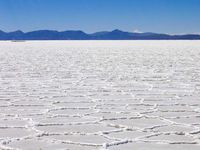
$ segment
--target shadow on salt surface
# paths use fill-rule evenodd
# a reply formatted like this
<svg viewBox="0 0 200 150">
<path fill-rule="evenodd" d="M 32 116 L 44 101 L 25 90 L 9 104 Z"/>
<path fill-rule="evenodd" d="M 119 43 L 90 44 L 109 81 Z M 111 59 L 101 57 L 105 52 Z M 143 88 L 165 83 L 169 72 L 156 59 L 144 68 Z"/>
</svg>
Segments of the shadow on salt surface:
<svg viewBox="0 0 200 150">
<path fill-rule="evenodd" d="M 164 126 L 153 129 L 153 131 L 158 132 L 162 132 L 160 133 L 165 132 L 174 132 L 177 133 L 175 132 L 180 133 L 187 133 L 191 132 L 195 130 L 193 127 L 189 126 L 184 126 L 180 124 L 181 125 L 172 125 Z"/>
<path fill-rule="evenodd" d="M 112 120 L 104 121 L 107 123 L 121 125 L 125 127 L 132 128 L 142 128 L 140 129 L 149 128 L 153 128 L 155 126 L 160 126 L 168 124 L 169 123 L 166 123 L 157 118 L 148 118 L 138 117 L 134 117 L 131 119 L 122 119 Z"/>
<path fill-rule="evenodd" d="M 22 120 L 18 118 L 16 118 L 12 116 L 6 116 L 5 118 L 5 116 L 1 118 L 0 121 L 0 127 L 7 127 L 12 126 L 13 127 L 17 126 L 18 127 L 22 127 L 28 124 L 28 121 L 26 120 Z"/>
<path fill-rule="evenodd" d="M 75 107 L 77 108 L 61 108 L 49 110 L 49 114 L 60 115 L 65 115 L 63 114 L 72 115 L 76 115 L 83 114 L 81 115 L 88 114 L 89 114 L 96 111 L 93 110 L 88 108 L 79 108 Z"/>
<path fill-rule="evenodd" d="M 179 149 L 184 150 L 191 150 L 189 149 L 195 150 L 199 150 L 199 145 L 189 144 L 182 144 L 184 145 L 178 144 L 174 144 L 168 145 L 170 144 L 165 144 L 149 143 L 127 143 L 129 144 L 118 145 L 111 147 L 109 147 L 109 150 L 181 150 Z"/>
<path fill-rule="evenodd" d="M 197 142 L 192 138 L 183 133 L 162 133 L 161 135 L 149 137 L 150 138 L 144 138 L 144 140 L 151 141 L 161 141 L 174 144 L 185 144 L 189 143 L 188 144 L 192 143 L 193 144 L 197 144 Z"/>
<path fill-rule="evenodd" d="M 148 132 L 144 132 L 135 130 L 136 131 L 132 130 L 134 131 L 130 130 L 132 131 L 124 130 L 126 131 L 113 132 L 109 133 L 108 136 L 113 138 L 124 139 L 125 136 L 127 139 L 133 139 L 143 137 L 148 135 L 149 133 Z"/>
<path fill-rule="evenodd" d="M 43 136 L 44 140 L 46 138 L 48 139 L 60 141 L 70 141 L 74 143 L 83 143 L 81 144 L 88 143 L 86 144 L 91 145 L 96 146 L 94 145 L 100 146 L 104 143 L 109 143 L 114 141 L 112 140 L 107 139 L 100 135 L 96 134 L 59 134 L 55 135 L 57 134 L 53 134 L 51 135 Z"/>
<path fill-rule="evenodd" d="M 16 127 L 14 128 L 11 127 L 7 128 L 3 128 L 5 129 L 0 128 L 0 137 L 5 139 L 16 138 L 20 138 L 28 136 L 35 134 L 36 134 L 36 132 L 29 129 L 22 128 Z"/>
<path fill-rule="evenodd" d="M 166 118 L 179 118 L 183 117 L 184 118 L 186 116 L 194 116 L 198 114 L 196 112 L 188 111 L 176 111 L 178 112 L 174 111 L 158 111 L 156 112 L 151 112 L 147 114 L 150 116 L 158 116 Z"/>
<path fill-rule="evenodd" d="M 97 146 L 91 146 L 83 145 L 85 146 L 78 144 L 80 143 L 75 144 L 65 143 L 66 142 L 57 143 L 53 141 L 47 140 L 40 138 L 32 138 L 34 139 L 29 139 L 16 141 L 12 142 L 5 146 L 9 147 L 13 147 L 24 150 L 64 150 L 62 149 L 69 150 L 99 150 L 99 147 Z"/>
<path fill-rule="evenodd" d="M 65 125 L 53 124 L 54 125 L 50 124 L 41 124 L 35 128 L 37 128 L 37 129 L 48 133 L 55 132 L 62 133 L 64 132 L 69 133 L 67 132 L 72 133 L 91 133 L 102 132 L 106 131 L 115 130 L 115 127 L 110 127 L 100 124 L 88 124 L 82 123 L 84 124 L 76 124 L 72 125 L 74 124 Z"/>
<path fill-rule="evenodd" d="M 189 116 L 184 117 L 180 118 L 182 117 L 178 118 L 172 118 L 171 120 L 177 123 L 184 124 L 199 124 L 200 126 L 200 116 L 194 116 L 196 115 L 192 116 L 189 115 Z"/>
</svg>

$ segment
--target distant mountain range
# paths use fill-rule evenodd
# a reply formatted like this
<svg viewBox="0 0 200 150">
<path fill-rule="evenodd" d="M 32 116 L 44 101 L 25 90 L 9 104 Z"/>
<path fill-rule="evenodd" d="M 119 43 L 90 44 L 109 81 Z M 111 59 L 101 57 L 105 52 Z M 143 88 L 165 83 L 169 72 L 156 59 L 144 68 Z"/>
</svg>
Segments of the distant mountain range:
<svg viewBox="0 0 200 150">
<path fill-rule="evenodd" d="M 194 34 L 176 35 L 162 34 L 149 32 L 143 33 L 125 32 L 117 29 L 109 32 L 110 31 L 97 32 L 92 34 L 88 34 L 82 31 L 75 31 L 71 30 L 60 32 L 53 30 L 40 30 L 36 31 L 28 32 L 25 33 L 19 30 L 20 31 L 9 32 L 5 32 L 0 30 L 0 40 L 200 40 L 200 35 L 198 34 Z"/>
</svg>

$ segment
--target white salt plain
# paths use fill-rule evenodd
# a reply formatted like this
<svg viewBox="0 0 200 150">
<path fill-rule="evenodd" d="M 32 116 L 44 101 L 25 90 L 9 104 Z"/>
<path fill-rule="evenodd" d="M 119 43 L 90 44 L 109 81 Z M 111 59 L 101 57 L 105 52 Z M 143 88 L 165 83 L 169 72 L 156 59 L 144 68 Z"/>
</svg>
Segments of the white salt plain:
<svg viewBox="0 0 200 150">
<path fill-rule="evenodd" d="M 0 149 L 16 150 L 20 149 L 25 150 L 132 150 L 200 150 L 200 41 L 32 41 L 20 42 L 0 41 Z"/>
</svg>

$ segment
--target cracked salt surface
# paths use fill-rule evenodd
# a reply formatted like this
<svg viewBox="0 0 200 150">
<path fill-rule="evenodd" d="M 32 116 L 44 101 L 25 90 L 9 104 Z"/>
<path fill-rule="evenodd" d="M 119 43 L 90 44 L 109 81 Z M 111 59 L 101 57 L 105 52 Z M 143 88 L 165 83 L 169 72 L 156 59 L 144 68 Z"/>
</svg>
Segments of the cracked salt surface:
<svg viewBox="0 0 200 150">
<path fill-rule="evenodd" d="M 200 41 L 32 41 L 20 42 L 0 41 L 0 149 L 15 150 L 94 150 L 172 150 L 181 149 L 186 150 L 190 149 L 195 150 L 200 149 Z"/>
</svg>

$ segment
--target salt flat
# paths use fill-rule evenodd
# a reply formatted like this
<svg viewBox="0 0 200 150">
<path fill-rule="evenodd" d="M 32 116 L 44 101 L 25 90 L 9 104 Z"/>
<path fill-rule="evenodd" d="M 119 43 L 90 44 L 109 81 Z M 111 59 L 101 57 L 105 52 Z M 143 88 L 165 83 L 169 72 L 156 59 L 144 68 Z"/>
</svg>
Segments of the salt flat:
<svg viewBox="0 0 200 150">
<path fill-rule="evenodd" d="M 176 150 L 180 149 L 185 150 L 200 150 L 200 41 L 30 41 L 22 42 L 0 41 L 0 149 L 45 150 L 131 150 Z"/>
</svg>

